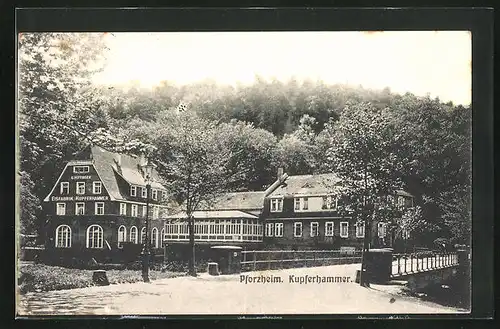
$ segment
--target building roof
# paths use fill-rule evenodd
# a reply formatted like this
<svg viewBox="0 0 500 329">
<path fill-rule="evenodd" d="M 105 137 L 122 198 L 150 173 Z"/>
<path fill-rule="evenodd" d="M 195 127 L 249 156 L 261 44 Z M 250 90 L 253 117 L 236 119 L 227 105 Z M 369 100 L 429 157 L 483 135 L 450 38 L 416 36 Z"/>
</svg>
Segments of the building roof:
<svg viewBox="0 0 500 329">
<path fill-rule="evenodd" d="M 131 184 L 145 186 L 146 184 L 143 176 L 140 171 L 140 158 L 112 152 L 103 149 L 97 146 L 91 146 L 91 154 L 94 165 L 104 185 L 111 196 L 116 199 L 126 199 L 120 192 L 117 181 L 117 176 L 121 176 L 126 181 Z M 157 182 L 159 179 L 158 175 L 154 169 L 152 175 L 153 181 L 150 185 L 154 188 L 165 189 L 161 184 Z M 116 161 L 120 157 L 120 165 L 119 167 Z"/>
<path fill-rule="evenodd" d="M 251 210 L 262 209 L 265 195 L 265 191 L 248 191 L 246 192 L 233 192 L 225 193 L 216 198 L 216 199 L 213 203 L 200 205 L 199 209 L 204 210 Z"/>
<path fill-rule="evenodd" d="M 276 188 L 273 192 L 268 195 L 271 197 L 275 196 L 296 195 L 306 194 L 311 195 L 318 195 L 330 193 L 334 190 L 339 188 L 337 184 L 341 181 L 335 174 L 317 174 L 313 175 L 298 175 L 290 176 L 285 180 L 283 184 Z"/>
<path fill-rule="evenodd" d="M 207 211 L 203 210 L 201 211 L 194 211 L 192 216 L 196 219 L 256 219 L 259 217 L 242 211 L 236 210 L 209 210 Z M 164 217 L 164 219 L 180 219 L 187 218 L 186 212 L 180 212 Z"/>
</svg>

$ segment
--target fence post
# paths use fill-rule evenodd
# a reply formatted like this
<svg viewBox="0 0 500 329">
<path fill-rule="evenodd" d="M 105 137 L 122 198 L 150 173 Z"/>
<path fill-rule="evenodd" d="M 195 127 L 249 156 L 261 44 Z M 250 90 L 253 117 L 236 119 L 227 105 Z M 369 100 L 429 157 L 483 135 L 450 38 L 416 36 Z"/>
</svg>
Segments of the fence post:
<svg viewBox="0 0 500 329">
<path fill-rule="evenodd" d="M 271 264 L 270 260 L 271 258 L 271 254 L 269 251 L 267 259 L 268 263 L 268 270 L 272 269 L 271 268 Z"/>
<path fill-rule="evenodd" d="M 411 271 L 413 274 L 413 254 L 410 254 L 410 263 Z"/>
<path fill-rule="evenodd" d="M 398 275 L 401 274 L 400 267 L 400 260 L 401 258 L 398 254 L 397 258 L 398 256 L 397 261 L 397 266 L 398 264 L 397 273 Z"/>
<path fill-rule="evenodd" d="M 404 258 L 405 262 L 404 263 L 404 272 L 406 275 L 407 271 L 407 256 L 405 253 Z"/>
</svg>

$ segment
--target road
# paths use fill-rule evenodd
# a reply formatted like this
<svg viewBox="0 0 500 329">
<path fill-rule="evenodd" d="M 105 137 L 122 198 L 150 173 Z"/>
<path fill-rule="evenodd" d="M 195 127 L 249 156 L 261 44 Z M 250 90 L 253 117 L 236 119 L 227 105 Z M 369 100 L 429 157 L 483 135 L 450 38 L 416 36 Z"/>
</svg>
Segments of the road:
<svg viewBox="0 0 500 329">
<path fill-rule="evenodd" d="M 20 296 L 18 315 L 120 315 L 129 314 L 140 315 L 225 314 L 241 315 L 246 314 L 372 314 L 376 313 L 393 314 L 424 313 L 456 313 L 461 311 L 456 309 L 397 295 L 388 291 L 391 286 L 373 285 L 369 288 L 363 288 L 354 282 L 356 270 L 360 268 L 360 264 L 330 266 L 241 273 L 250 277 L 243 281 L 241 275 L 232 275 L 213 277 L 203 273 L 198 277 L 181 277 L 158 280 L 148 284 L 142 283 L 124 284 L 59 291 L 32 293 Z M 251 278 L 262 276 L 272 278 L 280 278 L 281 282 L 263 283 Z M 323 277 L 335 277 L 331 281 L 346 281 L 315 283 Z"/>
</svg>

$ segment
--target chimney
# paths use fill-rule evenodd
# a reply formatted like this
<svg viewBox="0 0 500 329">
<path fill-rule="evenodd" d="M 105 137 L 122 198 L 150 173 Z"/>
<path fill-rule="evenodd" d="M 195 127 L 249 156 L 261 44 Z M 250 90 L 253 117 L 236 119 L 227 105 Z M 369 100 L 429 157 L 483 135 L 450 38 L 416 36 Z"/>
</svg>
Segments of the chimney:
<svg viewBox="0 0 500 329">
<path fill-rule="evenodd" d="M 278 180 L 282 177 L 284 172 L 283 167 L 279 167 L 278 169 L 278 173 L 277 178 Z"/>
</svg>

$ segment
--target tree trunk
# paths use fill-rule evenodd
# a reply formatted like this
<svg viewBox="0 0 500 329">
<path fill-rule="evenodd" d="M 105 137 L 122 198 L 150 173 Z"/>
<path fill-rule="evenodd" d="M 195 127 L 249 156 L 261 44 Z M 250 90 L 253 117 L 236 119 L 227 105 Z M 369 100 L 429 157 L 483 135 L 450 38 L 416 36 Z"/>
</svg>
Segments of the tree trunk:
<svg viewBox="0 0 500 329">
<path fill-rule="evenodd" d="M 189 224 L 189 244 L 191 253 L 191 257 L 190 257 L 188 274 L 191 276 L 197 276 L 196 272 L 195 259 L 195 246 L 194 225 L 194 219 L 191 214 L 190 216 L 189 214 L 188 226 Z"/>
</svg>

